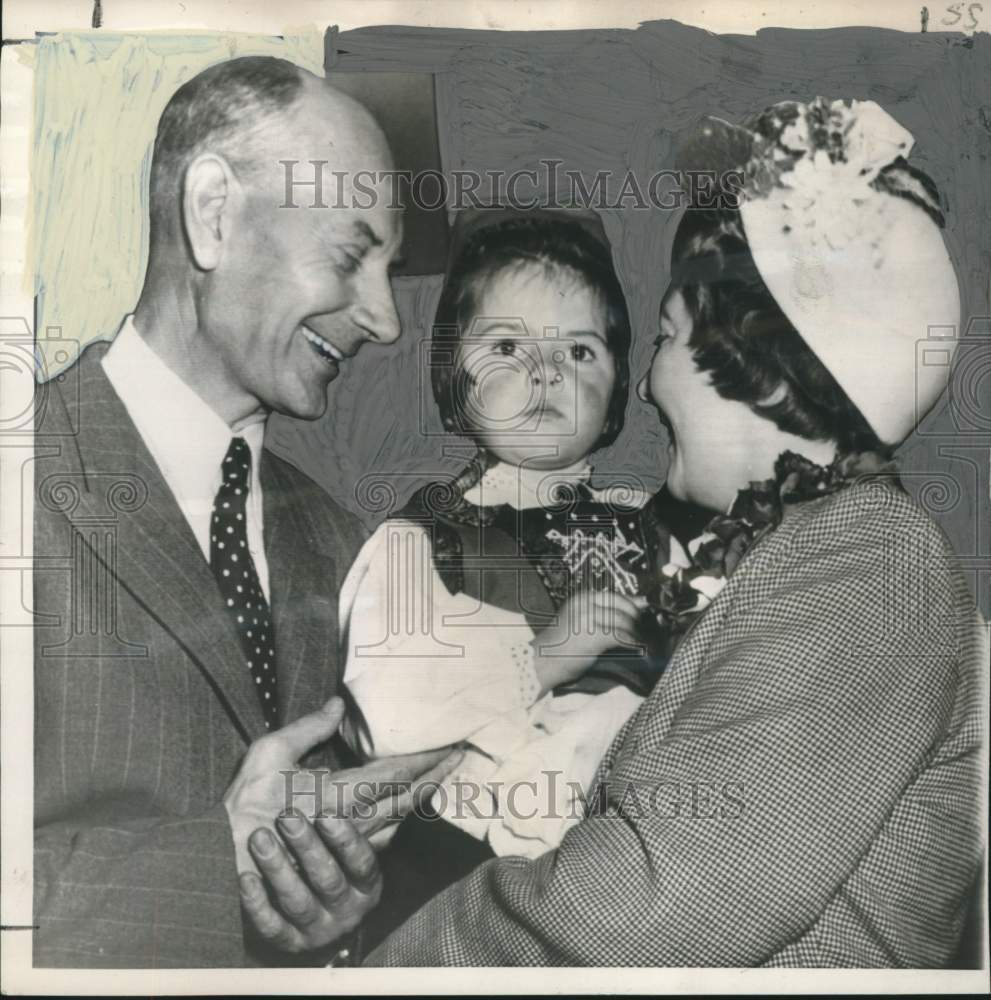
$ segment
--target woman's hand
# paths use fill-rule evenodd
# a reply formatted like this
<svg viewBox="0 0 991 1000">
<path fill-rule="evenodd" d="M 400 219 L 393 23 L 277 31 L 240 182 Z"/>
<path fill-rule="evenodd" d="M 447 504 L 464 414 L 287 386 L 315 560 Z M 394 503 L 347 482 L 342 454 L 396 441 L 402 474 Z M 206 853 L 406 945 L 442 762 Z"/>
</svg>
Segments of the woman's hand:
<svg viewBox="0 0 991 1000">
<path fill-rule="evenodd" d="M 605 650 L 620 646 L 642 646 L 636 635 L 638 617 L 647 604 L 644 597 L 630 598 L 611 591 L 582 591 L 570 598 L 560 609 L 557 623 L 540 632 L 532 641 L 535 652 L 535 668 L 543 694 L 557 686 L 580 677 Z"/>
</svg>

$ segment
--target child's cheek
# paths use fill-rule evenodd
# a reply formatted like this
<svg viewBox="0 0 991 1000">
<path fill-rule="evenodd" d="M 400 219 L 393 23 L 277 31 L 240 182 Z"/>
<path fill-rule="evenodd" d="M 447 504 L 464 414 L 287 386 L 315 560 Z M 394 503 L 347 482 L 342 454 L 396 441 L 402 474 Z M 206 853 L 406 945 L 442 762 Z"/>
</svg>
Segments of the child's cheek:
<svg viewBox="0 0 991 1000">
<path fill-rule="evenodd" d="M 475 384 L 476 400 L 484 419 L 499 422 L 505 422 L 517 417 L 522 417 L 527 409 L 539 402 L 539 390 L 513 373 L 504 370 L 490 373 Z"/>
<path fill-rule="evenodd" d="M 615 379 L 612 371 L 604 371 L 600 369 L 595 369 L 584 372 L 579 382 L 579 402 L 592 402 L 607 399 L 611 393 Z"/>
</svg>

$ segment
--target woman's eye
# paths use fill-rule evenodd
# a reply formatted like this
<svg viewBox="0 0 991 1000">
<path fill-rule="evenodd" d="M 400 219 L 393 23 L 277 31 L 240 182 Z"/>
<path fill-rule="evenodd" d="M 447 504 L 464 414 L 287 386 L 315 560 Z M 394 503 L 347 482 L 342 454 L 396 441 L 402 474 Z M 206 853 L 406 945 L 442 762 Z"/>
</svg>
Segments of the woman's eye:
<svg viewBox="0 0 991 1000">
<path fill-rule="evenodd" d="M 501 340 L 495 345 L 494 350 L 504 355 L 511 355 L 515 354 L 516 348 L 515 342 L 511 340 Z"/>
<path fill-rule="evenodd" d="M 582 344 L 575 344 L 572 349 L 572 357 L 577 361 L 594 360 L 596 356 L 594 351 L 586 345 Z"/>
<path fill-rule="evenodd" d="M 655 339 L 653 343 L 654 348 L 658 349 L 667 341 L 671 339 L 669 335 L 661 331 Z"/>
</svg>

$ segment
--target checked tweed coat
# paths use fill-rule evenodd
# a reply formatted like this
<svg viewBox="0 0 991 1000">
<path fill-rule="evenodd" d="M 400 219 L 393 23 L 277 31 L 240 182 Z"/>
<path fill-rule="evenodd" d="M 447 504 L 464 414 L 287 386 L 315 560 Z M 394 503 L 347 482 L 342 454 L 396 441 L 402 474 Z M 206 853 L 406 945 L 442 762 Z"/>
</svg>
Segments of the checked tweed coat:
<svg viewBox="0 0 991 1000">
<path fill-rule="evenodd" d="M 370 956 L 368 965 L 531 965 L 919 967 L 941 965 L 954 952 L 982 852 L 980 780 L 985 733 L 987 652 L 972 599 L 945 537 L 923 511 L 895 486 L 874 480 L 792 508 L 778 530 L 754 547 L 685 640 L 656 689 L 615 740 L 600 770 L 602 805 L 567 834 L 560 848 L 534 861 L 508 857 L 490 861 L 426 905 Z"/>
<path fill-rule="evenodd" d="M 173 967 L 236 966 L 264 961 L 247 948 L 243 937 L 232 838 L 222 798 L 250 741 L 265 733 L 262 709 L 214 576 L 176 502 L 100 365 L 107 344 L 89 347 L 71 372 L 39 388 L 35 473 L 35 728 L 34 959 L 36 966 Z M 335 692 L 343 662 L 338 657 L 337 590 L 363 539 L 358 523 L 303 474 L 266 451 L 260 471 L 264 494 L 264 534 L 270 577 L 282 722 L 314 710 Z M 312 764 L 332 764 L 330 755 L 318 753 Z"/>
</svg>

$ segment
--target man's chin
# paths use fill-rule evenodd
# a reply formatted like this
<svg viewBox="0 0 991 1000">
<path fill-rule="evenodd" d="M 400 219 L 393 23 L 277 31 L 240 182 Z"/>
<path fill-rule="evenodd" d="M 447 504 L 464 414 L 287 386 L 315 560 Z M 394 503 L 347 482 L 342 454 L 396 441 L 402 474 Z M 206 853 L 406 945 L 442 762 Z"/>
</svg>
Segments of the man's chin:
<svg viewBox="0 0 991 1000">
<path fill-rule="evenodd" d="M 325 390 L 323 393 L 302 399 L 294 400 L 272 407 L 273 411 L 287 417 L 298 420 L 311 421 L 318 420 L 326 414 L 328 407 L 328 398 Z M 330 378 L 330 382 L 336 377 L 336 373 Z"/>
</svg>

